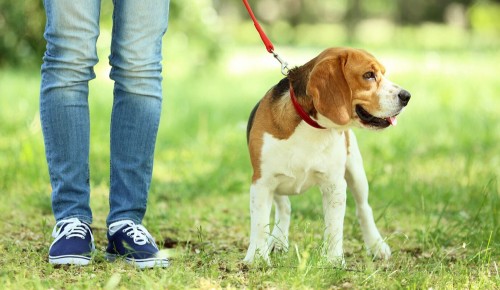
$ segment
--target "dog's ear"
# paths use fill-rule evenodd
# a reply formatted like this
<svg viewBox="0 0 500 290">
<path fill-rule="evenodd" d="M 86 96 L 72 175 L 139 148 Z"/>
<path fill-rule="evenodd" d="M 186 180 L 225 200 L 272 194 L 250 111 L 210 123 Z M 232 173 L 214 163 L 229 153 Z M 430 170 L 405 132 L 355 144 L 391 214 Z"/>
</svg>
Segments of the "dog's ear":
<svg viewBox="0 0 500 290">
<path fill-rule="evenodd" d="M 352 93 L 345 76 L 344 71 L 345 65 L 347 61 L 347 55 L 338 55 L 330 57 L 320 60 L 314 67 L 311 72 L 307 86 L 307 95 L 312 97 L 315 108 L 318 112 L 328 118 L 337 125 L 345 125 L 350 121 L 352 112 Z"/>
</svg>

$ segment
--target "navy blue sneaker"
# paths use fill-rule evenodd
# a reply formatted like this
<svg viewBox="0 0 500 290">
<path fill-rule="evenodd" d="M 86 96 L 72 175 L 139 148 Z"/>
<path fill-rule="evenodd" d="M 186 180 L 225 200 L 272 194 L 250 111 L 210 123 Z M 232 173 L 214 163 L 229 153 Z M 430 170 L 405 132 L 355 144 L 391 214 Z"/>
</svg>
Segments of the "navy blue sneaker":
<svg viewBox="0 0 500 290">
<path fill-rule="evenodd" d="M 168 267 L 170 263 L 166 257 L 159 257 L 159 250 L 153 238 L 144 226 L 135 224 L 132 220 L 125 220 L 112 223 L 110 226 L 107 234 L 108 240 L 108 246 L 106 250 L 106 259 L 109 261 L 113 261 L 119 257 L 123 257 L 126 262 L 136 265 L 139 268 L 164 267 Z"/>
<path fill-rule="evenodd" d="M 76 218 L 69 218 L 71 219 L 61 220 L 55 226 L 52 235 L 55 239 L 51 245 L 49 251 L 49 263 L 54 264 L 85 265 L 89 264 L 92 252 L 95 251 L 94 240 L 90 226 Z"/>
</svg>

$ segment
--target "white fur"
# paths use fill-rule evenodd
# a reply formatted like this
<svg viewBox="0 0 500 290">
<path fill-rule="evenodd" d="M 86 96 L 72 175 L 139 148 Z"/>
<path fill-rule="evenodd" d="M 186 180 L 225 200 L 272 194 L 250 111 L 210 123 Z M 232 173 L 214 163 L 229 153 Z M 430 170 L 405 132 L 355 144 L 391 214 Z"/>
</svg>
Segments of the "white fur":
<svg viewBox="0 0 500 290">
<path fill-rule="evenodd" d="M 403 107 L 399 98 L 398 95 L 402 88 L 388 80 L 385 76 L 382 75 L 379 89 L 377 92 L 379 99 L 380 110 L 377 112 L 369 112 L 373 115 L 380 118 L 384 118 L 397 115 L 402 111 Z"/>
<path fill-rule="evenodd" d="M 328 261 L 344 265 L 342 242 L 343 238 L 343 225 L 346 203 L 346 189 L 348 185 L 355 198 L 358 217 L 366 247 L 374 256 L 387 259 L 390 255 L 390 249 L 381 236 L 374 222 L 372 211 L 368 203 L 368 185 L 363 166 L 361 157 L 354 134 L 349 129 L 349 149 L 345 147 L 346 142 L 344 132 L 336 129 L 319 130 L 311 127 L 304 122 L 300 122 L 295 131 L 288 139 L 280 140 L 265 133 L 261 156 L 261 177 L 250 187 L 250 201 L 251 227 L 250 244 L 244 261 L 250 263 L 259 255 L 269 263 L 269 252 L 273 249 L 288 249 L 288 237 L 290 222 L 291 205 L 287 195 L 301 194 L 313 186 L 319 186 L 322 195 L 325 225 L 324 240 L 324 254 Z M 275 224 L 271 234 L 270 228 L 270 215 L 273 202 L 276 208 Z"/>
</svg>

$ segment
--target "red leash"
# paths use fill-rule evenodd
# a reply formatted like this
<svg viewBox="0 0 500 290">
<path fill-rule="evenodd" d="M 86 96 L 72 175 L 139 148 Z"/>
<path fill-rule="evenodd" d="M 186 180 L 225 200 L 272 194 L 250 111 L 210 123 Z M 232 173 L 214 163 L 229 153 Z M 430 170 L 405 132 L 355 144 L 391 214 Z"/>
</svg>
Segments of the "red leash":
<svg viewBox="0 0 500 290">
<path fill-rule="evenodd" d="M 280 58 L 278 54 L 274 52 L 274 47 L 272 43 L 267 36 L 258 22 L 247 0 L 242 0 L 253 22 L 255 27 L 259 34 L 265 46 L 267 51 L 272 54 L 279 61 L 281 65 L 281 71 L 283 75 L 287 76 L 288 66 L 287 62 Z M 309 116 L 300 105 L 297 100 L 294 92 L 293 87 L 290 80 L 290 96 L 295 109 L 297 113 L 306 123 L 315 128 L 322 129 L 326 129 L 320 125 Z"/>
<path fill-rule="evenodd" d="M 288 63 L 282 59 L 281 58 L 278 54 L 274 52 L 274 47 L 272 43 L 267 36 L 258 22 L 248 2 L 248 0 L 243 0 L 243 2 L 253 22 L 255 27 L 261 38 L 265 46 L 267 51 L 272 54 L 279 61 L 281 65 L 281 70 L 282 74 L 286 76 L 287 75 L 288 67 Z"/>
<path fill-rule="evenodd" d="M 267 36 L 258 22 L 247 0 L 243 0 L 243 2 L 250 16 L 253 21 L 254 25 L 258 32 L 266 48 L 269 53 L 273 53 L 274 51 L 274 47 L 272 43 Z"/>
</svg>

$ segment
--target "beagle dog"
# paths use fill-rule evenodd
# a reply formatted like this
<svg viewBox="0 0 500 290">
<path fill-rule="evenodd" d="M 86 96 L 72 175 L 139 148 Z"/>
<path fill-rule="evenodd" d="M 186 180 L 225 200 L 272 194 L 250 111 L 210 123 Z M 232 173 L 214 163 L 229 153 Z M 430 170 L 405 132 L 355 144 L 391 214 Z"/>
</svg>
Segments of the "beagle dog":
<svg viewBox="0 0 500 290">
<path fill-rule="evenodd" d="M 249 246 L 244 262 L 251 263 L 258 255 L 270 264 L 269 255 L 271 250 L 287 250 L 290 223 L 291 205 L 288 195 L 299 195 L 315 185 L 321 189 L 325 224 L 324 239 L 324 254 L 328 261 L 345 265 L 343 254 L 343 223 L 346 205 L 346 188 L 350 188 L 356 203 L 356 211 L 366 248 L 375 258 L 388 259 L 392 252 L 380 234 L 375 224 L 371 207 L 368 203 L 368 184 L 356 139 L 351 127 L 381 129 L 397 124 L 397 117 L 410 100 L 410 93 L 390 81 L 384 76 L 385 68 L 370 54 L 362 50 L 347 48 L 329 48 L 304 65 L 290 70 L 288 75 L 266 93 L 253 110 L 250 116 L 247 129 L 247 139 L 253 172 L 250 196 L 251 233 Z M 270 215 L 273 202 L 275 206 L 275 218 L 272 233 L 270 229 Z"/>
</svg>

